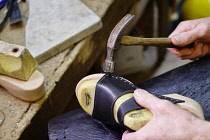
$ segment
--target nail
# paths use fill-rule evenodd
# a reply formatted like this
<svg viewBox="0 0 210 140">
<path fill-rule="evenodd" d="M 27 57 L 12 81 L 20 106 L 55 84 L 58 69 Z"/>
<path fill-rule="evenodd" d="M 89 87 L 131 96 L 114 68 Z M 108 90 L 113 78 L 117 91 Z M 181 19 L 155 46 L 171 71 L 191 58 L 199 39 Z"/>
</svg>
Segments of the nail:
<svg viewBox="0 0 210 140">
<path fill-rule="evenodd" d="M 192 54 L 192 50 L 191 49 L 187 49 L 186 54 L 187 55 L 191 55 Z"/>
<path fill-rule="evenodd" d="M 183 41 L 183 40 L 180 35 L 174 35 L 173 37 L 176 42 L 178 43 L 182 43 Z"/>
<path fill-rule="evenodd" d="M 141 89 L 138 89 L 134 91 L 135 96 L 139 96 L 137 97 L 141 96 L 141 95 L 146 93 L 146 91 Z"/>
<path fill-rule="evenodd" d="M 201 49 L 204 45 L 204 43 L 200 42 L 199 41 L 199 45 L 198 43 L 199 47 L 201 47 Z"/>
</svg>

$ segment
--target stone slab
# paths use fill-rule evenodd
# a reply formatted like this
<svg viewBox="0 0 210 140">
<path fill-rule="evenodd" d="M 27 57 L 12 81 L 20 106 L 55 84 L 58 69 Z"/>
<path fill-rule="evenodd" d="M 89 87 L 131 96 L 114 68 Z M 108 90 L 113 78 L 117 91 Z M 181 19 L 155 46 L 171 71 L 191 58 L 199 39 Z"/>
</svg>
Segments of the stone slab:
<svg viewBox="0 0 210 140">
<path fill-rule="evenodd" d="M 26 34 L 25 32 L 26 38 L 26 46 L 31 53 L 36 59 L 39 63 L 44 61 L 49 58 L 62 51 L 73 44 L 79 41 L 85 37 L 98 30 L 102 27 L 102 23 L 100 18 L 82 2 L 78 0 L 58 0 L 60 1 L 54 0 L 29 0 L 29 17 L 28 22 L 26 26 Z"/>
</svg>

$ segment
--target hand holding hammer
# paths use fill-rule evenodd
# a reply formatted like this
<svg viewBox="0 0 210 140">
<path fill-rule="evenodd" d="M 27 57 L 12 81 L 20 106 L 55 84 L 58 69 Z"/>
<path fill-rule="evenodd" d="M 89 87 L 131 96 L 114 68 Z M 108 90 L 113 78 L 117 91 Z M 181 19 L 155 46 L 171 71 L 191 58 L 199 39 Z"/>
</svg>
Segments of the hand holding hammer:
<svg viewBox="0 0 210 140">
<path fill-rule="evenodd" d="M 170 48 L 183 48 L 183 47 L 179 47 L 174 45 L 171 40 L 170 38 L 144 38 L 128 36 L 123 36 L 124 31 L 134 17 L 134 15 L 128 14 L 122 18 L 115 27 L 112 31 L 109 37 L 107 44 L 107 57 L 105 61 L 104 68 L 104 72 L 109 73 L 115 72 L 114 71 L 115 62 L 114 58 L 115 54 L 115 50 L 119 48 L 120 45 L 135 45 L 152 46 Z M 193 43 L 186 46 L 185 47 L 189 48 L 193 47 L 194 43 Z"/>
</svg>

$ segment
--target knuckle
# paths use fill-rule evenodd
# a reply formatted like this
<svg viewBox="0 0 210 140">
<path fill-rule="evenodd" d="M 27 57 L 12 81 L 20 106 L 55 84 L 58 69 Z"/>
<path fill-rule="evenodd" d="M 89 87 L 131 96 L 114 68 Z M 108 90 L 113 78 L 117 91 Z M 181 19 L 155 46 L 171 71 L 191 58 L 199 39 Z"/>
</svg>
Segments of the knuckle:
<svg viewBox="0 0 210 140">
<path fill-rule="evenodd" d="M 193 55 L 195 57 L 193 58 L 200 57 L 202 55 L 202 51 L 195 51 Z"/>
<path fill-rule="evenodd" d="M 183 33 L 183 34 L 182 38 L 183 36 L 183 40 L 188 41 L 188 40 L 192 40 L 193 37 L 192 34 L 191 34 L 187 32 Z"/>
<path fill-rule="evenodd" d="M 183 22 L 180 22 L 176 28 L 178 30 L 182 30 L 186 28 L 187 26 L 187 22 L 185 21 L 181 21 Z"/>
<path fill-rule="evenodd" d="M 181 21 L 179 24 L 179 26 L 186 26 L 187 22 L 188 21 Z"/>
<path fill-rule="evenodd" d="M 145 103 L 147 103 L 151 102 L 150 98 L 148 96 L 144 96 L 140 99 Z"/>
<path fill-rule="evenodd" d="M 202 23 L 200 23 L 199 30 L 198 28 L 199 32 L 198 31 L 199 35 L 201 38 L 204 37 L 209 34 L 210 29 L 210 25 Z"/>
<path fill-rule="evenodd" d="M 174 49 L 174 53 L 173 51 L 174 55 L 175 55 L 179 57 L 183 54 L 181 54 L 181 48 L 180 50 L 176 49 L 175 51 Z"/>
</svg>

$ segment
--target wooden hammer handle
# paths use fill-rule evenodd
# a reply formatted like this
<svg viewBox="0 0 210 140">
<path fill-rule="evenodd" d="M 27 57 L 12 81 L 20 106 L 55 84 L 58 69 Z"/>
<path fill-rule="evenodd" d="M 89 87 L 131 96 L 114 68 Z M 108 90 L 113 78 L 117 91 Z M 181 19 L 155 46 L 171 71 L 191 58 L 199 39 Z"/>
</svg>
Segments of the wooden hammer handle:
<svg viewBox="0 0 210 140">
<path fill-rule="evenodd" d="M 127 36 L 123 36 L 121 42 L 122 45 L 136 45 L 151 46 L 163 47 L 170 48 L 182 48 L 177 46 L 176 46 L 172 43 L 170 38 L 143 38 L 137 37 Z M 193 47 L 192 45 L 190 46 L 184 46 L 189 48 Z"/>
</svg>

